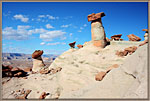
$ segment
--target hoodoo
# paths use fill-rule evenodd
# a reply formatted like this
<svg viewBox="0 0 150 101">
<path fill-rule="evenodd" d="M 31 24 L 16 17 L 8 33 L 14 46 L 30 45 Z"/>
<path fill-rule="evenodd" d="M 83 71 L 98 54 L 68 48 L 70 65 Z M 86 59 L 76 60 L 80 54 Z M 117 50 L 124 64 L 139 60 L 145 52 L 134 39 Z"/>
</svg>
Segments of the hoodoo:
<svg viewBox="0 0 150 101">
<path fill-rule="evenodd" d="M 101 18 L 106 15 L 103 13 L 105 12 L 100 12 L 102 13 L 95 13 L 97 14 L 93 13 L 89 15 L 88 16 L 88 21 L 91 21 L 91 27 L 92 39 L 94 46 L 100 47 L 103 48 L 106 46 L 107 40 L 106 42 L 106 37 L 103 25 L 102 26 L 102 22 Z"/>
<path fill-rule="evenodd" d="M 41 51 L 42 50 L 37 50 L 32 54 L 33 62 L 33 66 L 32 71 L 34 72 L 38 72 L 43 68 L 44 68 L 45 65 L 41 57 L 42 53 L 43 55 L 43 50 Z"/>
</svg>

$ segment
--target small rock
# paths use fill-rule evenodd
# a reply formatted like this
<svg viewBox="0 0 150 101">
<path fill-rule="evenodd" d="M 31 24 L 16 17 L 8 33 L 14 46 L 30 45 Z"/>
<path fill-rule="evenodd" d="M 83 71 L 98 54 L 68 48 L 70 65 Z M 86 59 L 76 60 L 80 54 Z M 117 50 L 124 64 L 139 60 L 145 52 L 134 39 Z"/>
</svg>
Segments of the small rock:
<svg viewBox="0 0 150 101">
<path fill-rule="evenodd" d="M 107 73 L 114 68 L 118 68 L 120 66 L 117 64 L 115 64 L 111 66 L 106 70 L 106 74 Z"/>
<path fill-rule="evenodd" d="M 22 77 L 23 79 L 27 79 L 27 77 Z"/>
<path fill-rule="evenodd" d="M 117 34 L 119 35 L 115 35 L 111 36 L 112 41 L 113 40 L 117 40 L 118 42 L 121 38 L 122 34 Z"/>
<path fill-rule="evenodd" d="M 144 42 L 139 45 L 140 46 L 142 46 L 146 44 L 147 42 L 148 44 L 148 40 L 145 40 Z"/>
<path fill-rule="evenodd" d="M 44 92 L 40 95 L 39 99 L 45 99 L 46 95 L 47 95 L 46 92 Z"/>
<path fill-rule="evenodd" d="M 131 54 L 135 52 L 137 48 L 136 46 L 132 46 L 132 47 L 125 48 L 124 51 L 126 51 Z"/>
<path fill-rule="evenodd" d="M 40 70 L 40 73 L 43 74 L 47 74 L 51 71 L 50 70 L 46 70 L 42 69 L 44 70 Z"/>
<path fill-rule="evenodd" d="M 95 75 L 95 80 L 97 81 L 101 81 L 104 77 L 106 74 L 106 72 L 99 72 L 99 73 Z"/>
<path fill-rule="evenodd" d="M 23 69 L 25 72 L 29 72 L 32 71 L 32 68 L 28 67 Z"/>
<path fill-rule="evenodd" d="M 77 46 L 79 49 L 83 47 L 83 45 L 79 44 Z"/>
</svg>

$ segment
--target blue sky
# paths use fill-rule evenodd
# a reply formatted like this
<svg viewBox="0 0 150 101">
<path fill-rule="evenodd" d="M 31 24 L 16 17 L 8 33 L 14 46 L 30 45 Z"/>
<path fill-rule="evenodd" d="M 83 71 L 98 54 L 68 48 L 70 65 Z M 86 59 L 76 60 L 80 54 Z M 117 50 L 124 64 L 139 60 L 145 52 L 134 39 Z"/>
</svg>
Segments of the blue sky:
<svg viewBox="0 0 150 101">
<path fill-rule="evenodd" d="M 79 44 L 84 44 L 84 42 L 91 40 L 91 23 L 87 21 L 87 16 L 92 13 L 96 13 L 103 12 L 107 15 L 102 18 L 102 20 L 106 35 L 109 39 L 113 35 L 118 34 L 122 34 L 122 38 L 127 41 L 128 39 L 127 35 L 134 34 L 138 36 L 144 41 L 144 33 L 146 33 L 141 30 L 148 28 L 148 2 L 19 2 L 3 2 L 2 5 L 2 52 L 21 53 L 32 54 L 36 50 L 44 50 L 44 54 L 60 54 L 70 48 L 68 44 L 71 42 L 76 41 L 76 45 Z"/>
</svg>

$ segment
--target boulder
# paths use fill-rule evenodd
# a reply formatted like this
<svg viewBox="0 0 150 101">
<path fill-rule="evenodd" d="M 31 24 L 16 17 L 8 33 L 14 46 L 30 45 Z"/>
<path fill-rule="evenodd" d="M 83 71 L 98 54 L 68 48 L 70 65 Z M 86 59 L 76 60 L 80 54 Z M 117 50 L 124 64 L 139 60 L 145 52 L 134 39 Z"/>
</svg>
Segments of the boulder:
<svg viewBox="0 0 150 101">
<path fill-rule="evenodd" d="M 104 77 L 106 74 L 106 72 L 99 72 L 99 73 L 95 75 L 95 80 L 97 81 L 101 81 Z"/>
<path fill-rule="evenodd" d="M 75 45 L 76 41 L 75 41 L 71 43 L 69 43 L 69 45 L 71 48 L 75 48 Z"/>
<path fill-rule="evenodd" d="M 124 51 L 126 51 L 131 54 L 135 52 L 137 48 L 136 46 L 132 46 L 132 47 L 125 48 Z"/>
<path fill-rule="evenodd" d="M 127 35 L 129 39 L 129 41 L 140 41 L 142 39 L 137 36 L 133 34 L 129 34 L 131 35 Z"/>
<path fill-rule="evenodd" d="M 79 49 L 83 47 L 83 45 L 79 44 L 77 46 Z"/>
</svg>

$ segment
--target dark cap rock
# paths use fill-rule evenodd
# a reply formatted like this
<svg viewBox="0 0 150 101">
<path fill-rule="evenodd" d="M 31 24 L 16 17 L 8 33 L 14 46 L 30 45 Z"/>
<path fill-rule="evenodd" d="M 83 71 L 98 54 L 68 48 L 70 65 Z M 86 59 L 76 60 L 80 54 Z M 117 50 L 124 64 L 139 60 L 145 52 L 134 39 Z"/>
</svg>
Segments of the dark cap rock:
<svg viewBox="0 0 150 101">
<path fill-rule="evenodd" d="M 93 21 L 99 19 L 104 16 L 105 16 L 104 12 L 99 12 L 101 13 L 95 13 L 97 14 L 93 13 L 89 15 L 88 16 L 88 22 L 91 21 Z"/>
<path fill-rule="evenodd" d="M 148 32 L 148 29 L 142 29 L 142 31 L 144 31 Z"/>
<path fill-rule="evenodd" d="M 71 43 L 69 43 L 69 46 L 72 48 L 76 47 L 75 46 L 76 41 L 75 41 Z"/>
<path fill-rule="evenodd" d="M 43 53 L 43 50 L 34 50 L 36 51 L 32 54 L 32 58 L 36 59 L 36 58 L 40 57 Z"/>
</svg>

